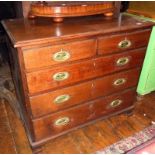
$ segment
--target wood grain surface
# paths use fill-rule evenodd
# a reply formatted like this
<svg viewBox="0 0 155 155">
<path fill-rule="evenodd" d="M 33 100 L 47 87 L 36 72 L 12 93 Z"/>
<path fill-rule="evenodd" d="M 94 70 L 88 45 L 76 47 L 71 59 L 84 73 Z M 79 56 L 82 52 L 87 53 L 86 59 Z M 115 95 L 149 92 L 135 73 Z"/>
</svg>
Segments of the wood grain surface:
<svg viewBox="0 0 155 155">
<path fill-rule="evenodd" d="M 109 95 L 109 94 L 123 90 L 127 88 L 133 87 L 137 85 L 140 72 L 140 68 L 135 68 L 137 69 L 132 69 L 128 71 L 122 72 L 112 75 L 101 78 L 87 82 L 86 82 L 72 86 L 54 91 L 50 91 L 50 92 L 30 97 L 30 101 L 32 113 L 34 118 L 38 117 L 67 108 L 87 101 L 101 96 Z M 70 96 L 70 99 L 64 102 L 56 104 L 55 102 L 54 102 L 56 98 L 65 94 L 66 96 L 66 94 Z M 123 78 L 126 80 L 124 84 L 118 85 L 114 85 L 114 83 L 117 79 L 121 79 Z"/>
<path fill-rule="evenodd" d="M 96 55 L 96 40 L 94 39 L 89 39 L 91 40 L 86 40 L 73 42 L 67 43 L 66 44 L 52 45 L 51 46 L 34 48 L 27 50 L 23 50 L 24 63 L 25 65 L 26 70 L 35 69 L 37 68 L 48 67 L 52 65 L 71 62 L 77 60 L 83 59 L 90 58 Z M 69 53 L 70 57 L 65 61 L 56 61 L 53 59 L 53 55 L 60 51 L 64 51 Z"/>
<path fill-rule="evenodd" d="M 130 49 L 143 47 L 147 46 L 149 39 L 151 30 L 146 30 L 144 31 L 135 32 L 131 33 L 127 33 L 120 35 L 115 35 L 111 36 L 108 38 L 105 37 L 99 38 L 98 45 L 98 50 L 99 54 L 108 54 L 116 52 L 123 51 Z M 119 48 L 118 44 L 123 40 L 128 40 L 132 43 L 131 44 L 129 47 L 125 48 Z"/>
<path fill-rule="evenodd" d="M 150 28 L 154 24 L 151 22 L 144 22 L 125 15 L 121 15 L 118 19 L 113 19 L 111 20 L 103 18 L 103 16 L 95 17 L 94 18 L 90 17 L 86 17 L 75 19 L 70 19 L 66 20 L 66 22 L 60 24 L 56 24 L 52 22 L 52 21 L 48 19 L 32 20 L 25 19 L 7 20 L 3 21 L 2 23 L 6 31 L 8 31 L 8 34 L 14 46 L 17 47 L 29 48 L 41 44 L 53 44 L 57 42 L 73 41 L 73 40 L 91 37 L 98 35 L 112 34 L 113 33 L 123 32 L 135 30 L 142 30 L 146 28 Z M 140 25 L 136 23 L 141 23 Z"/>
<path fill-rule="evenodd" d="M 74 84 L 78 82 L 82 82 L 82 81 L 91 79 L 99 76 L 103 76 L 108 74 L 127 69 L 140 66 L 142 65 L 145 54 L 145 49 L 139 49 L 134 51 L 126 52 L 119 54 L 102 57 L 97 58 L 85 61 L 78 62 L 70 65 L 71 64 L 55 67 L 51 67 L 51 68 L 33 72 L 29 73 L 26 74 L 27 81 L 29 94 L 32 94 L 51 89 L 54 89 L 69 85 L 70 84 Z M 66 79 L 61 81 L 57 81 L 53 79 L 53 77 L 56 73 L 60 73 L 58 72 L 67 72 L 70 76 Z M 117 66 L 117 60 L 124 57 L 128 58 L 129 62 L 126 64 L 121 66 Z M 42 82 L 43 83 L 45 84 L 43 86 Z"/>
<path fill-rule="evenodd" d="M 133 103 L 134 105 L 135 93 L 135 89 L 130 89 L 132 90 L 127 90 L 118 94 L 114 94 L 110 96 L 101 98 L 101 99 L 96 100 L 89 103 L 80 105 L 74 108 L 69 108 L 66 110 L 41 118 L 34 120 L 33 122 L 35 134 L 35 140 L 37 141 L 41 140 L 45 138 L 54 137 L 58 137 L 56 136 L 61 135 L 70 129 L 77 127 L 87 122 L 109 114 L 109 115 L 114 113 L 115 112 L 128 107 L 132 106 Z M 66 117 L 69 118 L 69 122 L 63 125 L 63 124 L 58 126 L 54 123 L 59 119 L 64 118 Z M 109 104 L 113 101 L 118 99 L 123 101 L 122 102 L 119 106 L 113 107 Z M 128 98 L 128 100 L 125 99 Z"/>
<path fill-rule="evenodd" d="M 13 76 L 17 97 L 19 100 L 19 110 L 21 119 L 23 123 L 32 149 L 36 153 L 41 151 L 41 146 L 46 142 L 65 133 L 71 132 L 74 129 L 83 127 L 99 119 L 126 112 L 130 114 L 135 106 L 134 101 L 136 93 L 135 87 L 137 83 L 138 77 L 145 55 L 146 48 L 149 35 L 153 23 L 149 22 L 145 22 L 125 15 L 120 15 L 119 18 L 107 19 L 100 16 L 79 18 L 75 20 L 71 18 L 62 23 L 54 23 L 48 19 L 39 19 L 35 20 L 21 19 L 2 21 L 3 25 L 8 35 L 8 40 L 10 49 L 10 57 L 13 63 L 11 70 Z M 61 107 L 50 105 L 56 100 L 60 103 L 66 99 L 67 94 L 63 93 L 71 93 L 67 101 L 69 103 Z M 119 83 L 123 80 L 114 78 L 124 76 L 126 84 L 116 88 L 110 83 Z M 63 63 L 57 62 L 58 58 L 61 61 L 63 57 Z M 88 152 L 92 150 L 91 143 L 89 149 Z M 84 135 L 80 131 L 77 135 Z M 65 95 L 58 99 L 61 95 Z M 127 50 L 120 50 L 124 48 Z M 118 52 L 118 46 L 120 47 Z"/>
</svg>

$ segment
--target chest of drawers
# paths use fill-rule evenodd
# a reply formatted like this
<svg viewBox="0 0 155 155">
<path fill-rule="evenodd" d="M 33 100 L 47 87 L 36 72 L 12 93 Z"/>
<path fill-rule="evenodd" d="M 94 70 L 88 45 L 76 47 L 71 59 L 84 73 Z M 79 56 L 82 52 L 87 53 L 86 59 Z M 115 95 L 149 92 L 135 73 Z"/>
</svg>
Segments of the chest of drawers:
<svg viewBox="0 0 155 155">
<path fill-rule="evenodd" d="M 134 108 L 134 104 L 136 93 L 136 88 L 144 58 L 152 27 L 152 23 L 142 21 L 123 15 L 121 19 L 105 19 L 102 17 L 80 18 L 67 20 L 63 23 L 52 23 L 52 21 L 45 19 L 32 20 L 22 19 L 3 21 L 3 25 L 7 32 L 8 36 L 8 42 L 10 50 L 11 65 L 11 69 L 18 99 L 20 104 L 17 107 L 25 126 L 30 143 L 33 149 L 40 146 L 49 140 L 73 130 L 104 118 L 124 112 L 130 111 Z"/>
</svg>

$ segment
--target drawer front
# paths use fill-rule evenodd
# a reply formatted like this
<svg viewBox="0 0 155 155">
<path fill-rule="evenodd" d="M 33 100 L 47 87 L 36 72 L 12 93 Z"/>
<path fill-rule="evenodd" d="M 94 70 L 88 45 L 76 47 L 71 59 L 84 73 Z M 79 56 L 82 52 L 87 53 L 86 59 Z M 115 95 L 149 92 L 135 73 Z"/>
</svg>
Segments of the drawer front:
<svg viewBox="0 0 155 155">
<path fill-rule="evenodd" d="M 122 70 L 126 70 L 126 69 L 138 67 L 142 65 L 144 59 L 145 53 L 146 50 L 142 48 L 142 49 L 135 50 L 127 52 L 121 53 L 122 54 L 117 54 L 109 56 L 102 57 L 95 59 L 95 69 L 96 73 L 98 76 L 102 76 L 111 73 L 116 72 Z"/>
<path fill-rule="evenodd" d="M 63 44 L 50 46 L 46 47 L 36 48 L 30 50 L 24 50 L 23 53 L 24 61 L 26 70 L 39 68 L 43 67 L 47 67 L 53 65 L 61 63 L 68 62 L 81 59 L 88 58 L 94 56 L 96 53 L 96 40 L 92 39 L 89 40 L 81 41 L 80 41 Z"/>
<path fill-rule="evenodd" d="M 107 75 L 107 74 L 122 70 L 136 67 L 142 65 L 145 53 L 145 49 L 140 49 L 134 51 L 126 52 L 122 54 L 117 54 L 109 56 L 102 57 L 91 60 L 83 61 L 75 64 L 69 65 L 62 67 L 57 67 L 50 69 L 43 70 L 30 73 L 27 74 L 27 78 L 29 93 L 32 94 L 38 92 L 55 88 L 58 88 L 62 86 L 67 86 L 65 85 L 71 84 L 96 77 L 101 76 Z"/>
<path fill-rule="evenodd" d="M 49 92 L 44 94 L 31 97 L 30 98 L 30 102 L 32 113 L 34 118 L 49 114 L 50 113 L 55 112 L 80 103 L 96 98 L 100 96 L 108 95 L 115 92 L 123 90 L 127 88 L 133 87 L 137 85 L 138 80 L 140 71 L 140 69 L 133 69 L 128 71 L 127 71 L 104 77 L 105 78 L 99 78 L 96 80 L 94 80 L 73 86 L 58 90 Z"/>
<path fill-rule="evenodd" d="M 134 87 L 137 85 L 139 78 L 140 73 L 140 69 L 138 68 L 134 69 L 132 69 L 128 71 L 117 73 L 114 74 L 109 76 L 106 76 L 102 78 L 100 78 L 94 81 L 94 88 L 93 97 L 95 98 L 101 96 L 109 95 L 109 94 L 124 90 L 125 89 L 129 88 Z"/>
<path fill-rule="evenodd" d="M 71 84 L 87 79 L 94 77 L 95 77 L 94 67 L 93 60 L 89 60 L 87 61 L 83 61 L 83 62 L 65 66 L 61 67 L 62 66 L 56 67 L 52 67 L 52 69 L 48 69 L 40 71 L 38 71 L 30 73 L 27 74 L 27 79 L 29 91 L 30 94 L 33 93 L 50 89 L 57 88 L 70 84 Z"/>
<path fill-rule="evenodd" d="M 57 134 L 64 132 L 62 131 L 66 131 L 69 129 L 84 123 L 85 122 L 89 119 L 90 113 L 89 106 L 87 105 L 82 105 L 82 106 L 70 109 L 65 110 L 49 116 L 45 118 L 41 118 L 33 121 L 34 127 L 35 137 L 36 139 L 34 140 L 40 140 L 47 137 L 56 135 Z"/>
<path fill-rule="evenodd" d="M 32 111 L 33 117 L 37 117 L 49 114 L 50 113 L 75 105 L 88 100 L 92 98 L 92 81 L 88 82 L 87 82 L 73 86 L 68 87 L 63 89 L 61 89 L 40 95 L 35 96 L 31 97 L 30 98 L 31 109 Z M 84 94 L 83 92 L 84 90 Z"/>
<path fill-rule="evenodd" d="M 46 138 L 50 136 L 57 136 L 61 133 L 65 132 L 68 130 L 93 120 L 97 118 L 105 115 L 109 113 L 110 112 L 116 112 L 123 109 L 133 105 L 133 103 L 135 96 L 135 90 L 131 89 L 133 90 L 129 90 L 122 92 L 123 93 L 113 95 L 108 97 L 93 101 L 89 103 L 78 106 L 74 108 L 70 108 L 64 111 L 59 112 L 54 114 L 47 117 L 41 118 L 33 121 L 34 130 L 35 134 L 35 141 L 40 140 Z"/>
<path fill-rule="evenodd" d="M 103 54 L 108 54 L 122 51 L 130 49 L 142 47 L 147 46 L 149 39 L 151 31 L 152 30 L 144 30 L 146 31 L 142 31 L 126 34 L 115 35 L 108 37 L 110 38 L 105 37 L 101 38 L 99 38 L 98 43 L 98 53 L 102 55 Z"/>
<path fill-rule="evenodd" d="M 94 112 L 96 116 L 97 117 L 101 116 L 105 114 L 110 114 L 126 108 L 129 107 L 134 104 L 135 99 L 136 95 L 136 93 L 135 89 L 130 89 L 132 90 L 124 90 L 126 91 L 119 93 L 121 94 L 115 94 L 104 98 L 104 101 L 101 99 L 97 101 L 94 105 Z"/>
</svg>

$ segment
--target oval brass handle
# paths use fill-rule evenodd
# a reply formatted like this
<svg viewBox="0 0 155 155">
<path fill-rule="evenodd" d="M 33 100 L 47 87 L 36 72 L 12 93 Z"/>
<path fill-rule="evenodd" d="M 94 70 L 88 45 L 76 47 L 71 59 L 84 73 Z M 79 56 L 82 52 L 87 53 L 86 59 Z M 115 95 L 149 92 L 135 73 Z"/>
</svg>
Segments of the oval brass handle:
<svg viewBox="0 0 155 155">
<path fill-rule="evenodd" d="M 129 62 L 129 58 L 127 57 L 121 57 L 123 58 L 119 58 L 116 63 L 118 65 L 116 66 L 121 66 L 125 65 Z"/>
<path fill-rule="evenodd" d="M 65 51 L 61 49 L 62 50 L 58 52 L 53 55 L 53 60 L 55 61 L 62 62 L 68 60 L 70 57 L 70 53 L 67 51 Z"/>
<path fill-rule="evenodd" d="M 115 80 L 113 84 L 116 86 L 118 86 L 123 84 L 127 81 L 126 80 L 125 78 L 121 78 L 116 80 Z"/>
<path fill-rule="evenodd" d="M 129 48 L 131 45 L 131 41 L 126 39 L 124 41 L 123 39 L 120 43 L 119 41 L 118 47 L 121 48 Z"/>
<path fill-rule="evenodd" d="M 62 126 L 67 125 L 70 121 L 69 117 L 64 117 L 57 119 L 54 123 L 55 126 Z"/>
<path fill-rule="evenodd" d="M 115 100 L 110 103 L 110 107 L 114 108 L 115 107 L 120 106 L 118 105 L 122 104 L 123 101 L 119 99 L 118 99 L 116 100 Z"/>
<path fill-rule="evenodd" d="M 61 95 L 55 98 L 54 103 L 56 104 L 60 104 L 69 100 L 70 99 L 70 95 L 66 94 L 62 95 Z"/>
<path fill-rule="evenodd" d="M 68 79 L 69 75 L 69 73 L 67 72 L 59 72 L 53 75 L 53 79 L 56 81 L 62 81 Z"/>
</svg>

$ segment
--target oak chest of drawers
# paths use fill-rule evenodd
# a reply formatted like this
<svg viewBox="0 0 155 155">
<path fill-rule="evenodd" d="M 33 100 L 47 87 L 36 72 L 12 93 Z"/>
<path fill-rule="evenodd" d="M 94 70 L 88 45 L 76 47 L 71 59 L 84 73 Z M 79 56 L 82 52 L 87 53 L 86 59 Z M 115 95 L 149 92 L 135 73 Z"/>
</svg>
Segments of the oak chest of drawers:
<svg viewBox="0 0 155 155">
<path fill-rule="evenodd" d="M 69 19 L 62 23 L 54 23 L 50 20 L 46 19 L 30 20 L 25 19 L 9 20 L 2 22 L 5 28 L 9 37 L 9 43 L 11 63 L 11 68 L 19 104 L 17 108 L 20 113 L 21 118 L 24 123 L 31 146 L 35 148 L 47 141 L 82 126 L 86 125 L 103 118 L 121 113 L 130 111 L 134 108 L 134 104 L 136 93 L 136 88 L 144 58 L 151 31 L 152 23 L 135 19 L 124 14 L 121 18 L 115 19 L 105 19 L 102 17 Z"/>
</svg>

